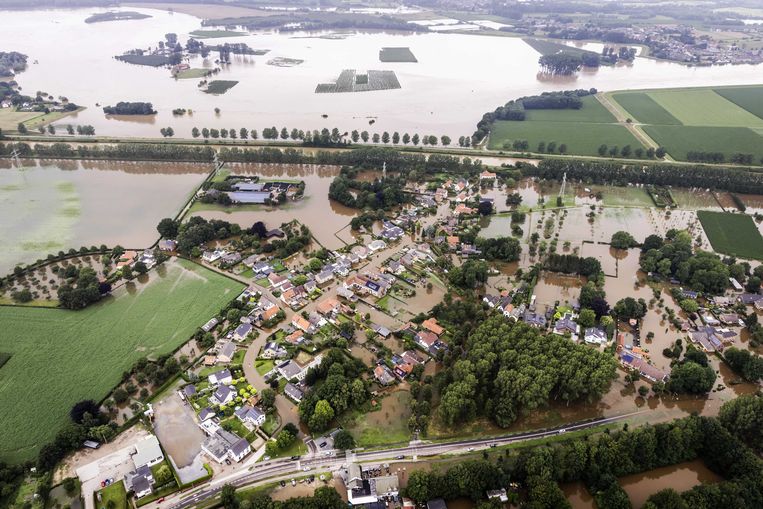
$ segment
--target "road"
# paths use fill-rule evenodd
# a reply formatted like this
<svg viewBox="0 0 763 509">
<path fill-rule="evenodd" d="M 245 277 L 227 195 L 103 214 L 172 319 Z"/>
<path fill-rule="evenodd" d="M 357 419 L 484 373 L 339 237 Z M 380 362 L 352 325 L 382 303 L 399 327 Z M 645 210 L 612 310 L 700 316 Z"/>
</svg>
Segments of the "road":
<svg viewBox="0 0 763 509">
<path fill-rule="evenodd" d="M 439 443 L 413 442 L 404 447 L 375 451 L 350 453 L 345 456 L 307 456 L 298 460 L 282 459 L 256 464 L 243 471 L 213 479 L 200 487 L 168 497 L 162 505 L 154 503 L 143 506 L 150 509 L 161 507 L 169 507 L 173 509 L 184 509 L 192 507 L 203 501 L 216 496 L 225 484 L 241 487 L 282 480 L 289 480 L 294 477 L 304 475 L 308 466 L 311 473 L 336 470 L 349 462 L 365 463 L 383 461 L 389 463 L 415 461 L 420 458 L 445 454 L 463 454 L 496 446 L 504 446 L 509 444 L 555 436 L 563 432 L 582 430 L 622 421 L 642 412 L 642 411 L 617 416 L 602 418 L 596 420 L 543 431 L 531 432 L 482 439 L 482 438 Z"/>
</svg>

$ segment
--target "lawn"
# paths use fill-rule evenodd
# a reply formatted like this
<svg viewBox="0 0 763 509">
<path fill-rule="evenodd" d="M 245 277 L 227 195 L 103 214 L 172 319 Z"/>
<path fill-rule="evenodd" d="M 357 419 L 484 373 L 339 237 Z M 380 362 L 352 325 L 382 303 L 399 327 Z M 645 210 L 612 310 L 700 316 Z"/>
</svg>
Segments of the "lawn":
<svg viewBox="0 0 763 509">
<path fill-rule="evenodd" d="M 179 79 L 190 79 L 201 78 L 205 77 L 210 73 L 210 69 L 194 68 L 184 70 L 177 73 L 175 77 Z"/>
<path fill-rule="evenodd" d="M 727 87 L 714 89 L 715 92 L 740 107 L 762 119 L 763 119 L 763 86 L 757 86 L 753 87 Z"/>
<path fill-rule="evenodd" d="M 554 141 L 559 145 L 563 143 L 567 145 L 567 153 L 576 155 L 597 156 L 599 146 L 603 144 L 621 147 L 628 145 L 635 149 L 643 146 L 623 125 L 586 123 L 573 124 L 569 122 L 561 121 L 498 121 L 493 124 L 490 136 L 489 149 L 502 149 L 505 142 L 516 140 L 527 140 L 529 144 L 529 151 L 536 151 L 541 141 L 547 143 Z"/>
<path fill-rule="evenodd" d="M 32 459 L 42 445 L 50 441 L 61 426 L 68 421 L 68 413 L 73 404 L 82 399 L 102 399 L 121 379 L 121 374 L 142 356 L 156 356 L 171 352 L 187 341 L 193 332 L 243 289 L 242 285 L 190 262 L 182 260 L 175 263 L 168 263 L 151 272 L 148 284 L 118 290 L 110 297 L 81 311 L 11 307 L 0 307 L 0 321 L 7 332 L 0 337 L 0 351 L 11 354 L 11 358 L 0 371 L 0 408 L 6 409 L 0 436 L 0 460 L 21 461 Z"/>
<path fill-rule="evenodd" d="M 544 110 L 536 109 L 526 110 L 526 121 L 576 122 L 591 123 L 615 123 L 616 119 L 600 102 L 595 96 L 588 95 L 582 98 L 583 107 L 579 109 L 552 110 L 548 109 Z"/>
<path fill-rule="evenodd" d="M 192 37 L 198 39 L 211 38 L 215 38 L 236 37 L 249 35 L 245 32 L 222 30 L 199 30 L 195 30 L 189 33 Z"/>
<path fill-rule="evenodd" d="M 648 126 L 642 126 L 647 135 L 666 148 L 667 152 L 676 159 L 685 161 L 688 151 L 720 152 L 725 154 L 727 161 L 732 153 L 754 154 L 756 161 L 763 157 L 763 137 L 751 129 L 740 127 L 673 126 Z"/>
<path fill-rule="evenodd" d="M 699 210 L 697 214 L 704 230 L 714 250 L 720 253 L 736 256 L 743 258 L 763 260 L 763 240 L 752 218 L 748 215 Z"/>
<path fill-rule="evenodd" d="M 239 81 L 225 80 L 212 80 L 208 85 L 205 92 L 210 94 L 217 95 L 223 94 L 236 85 Z"/>
<path fill-rule="evenodd" d="M 341 419 L 342 426 L 353 435 L 358 447 L 371 447 L 403 443 L 410 441 L 411 433 L 408 427 L 408 420 L 411 414 L 411 397 L 409 392 L 400 390 L 384 397 L 381 401 L 381 409 L 360 414 L 359 412 L 349 413 Z"/>
<path fill-rule="evenodd" d="M 662 125 L 679 125 L 682 123 L 660 105 L 645 92 L 625 92 L 613 94 L 612 98 L 629 114 L 631 118 L 640 123 Z"/>
<path fill-rule="evenodd" d="M 723 97 L 710 89 L 685 89 L 681 90 L 654 90 L 647 93 L 650 97 L 683 124 L 687 126 L 763 127 L 763 119 L 756 116 Z"/>
<path fill-rule="evenodd" d="M 259 360 L 255 362 L 255 368 L 259 375 L 263 376 L 274 368 L 274 362 L 271 360 Z"/>
<path fill-rule="evenodd" d="M 124 481 L 120 480 L 101 490 L 94 495 L 96 498 L 96 508 L 124 509 L 128 508 L 127 496 L 124 484 Z M 99 502 L 96 494 L 101 493 L 101 499 Z M 109 503 L 113 500 L 113 505 Z"/>
<path fill-rule="evenodd" d="M 269 436 L 273 436 L 273 435 L 280 425 L 280 420 L 275 412 L 270 412 L 272 413 L 267 414 L 265 422 L 262 424 L 261 429 L 265 434 Z"/>
</svg>

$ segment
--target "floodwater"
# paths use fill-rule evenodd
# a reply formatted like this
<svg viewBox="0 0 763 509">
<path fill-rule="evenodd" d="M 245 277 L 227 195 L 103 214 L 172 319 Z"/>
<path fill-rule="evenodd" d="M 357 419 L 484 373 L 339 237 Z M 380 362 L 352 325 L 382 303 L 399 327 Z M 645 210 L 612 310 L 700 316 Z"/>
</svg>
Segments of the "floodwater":
<svg viewBox="0 0 763 509">
<path fill-rule="evenodd" d="M 158 236 L 155 227 L 161 218 L 174 216 L 205 177 L 210 168 L 202 164 L 89 161 L 47 161 L 24 161 L 21 169 L 6 167 L 0 169 L 0 236 L 7 240 L 0 251 L 0 273 L 6 273 L 16 264 L 33 262 L 52 253 L 87 246 L 105 244 L 110 247 L 118 244 L 128 248 L 142 248 L 152 244 Z"/>
<path fill-rule="evenodd" d="M 562 305 L 577 301 L 580 293 L 580 289 L 585 282 L 585 278 L 576 276 L 544 272 L 537 282 L 533 292 L 536 297 L 537 308 L 539 312 L 544 312 L 546 308 L 553 308 L 556 301 L 559 301 Z"/>
<path fill-rule="evenodd" d="M 596 505 L 592 496 L 585 486 L 583 482 L 574 482 L 560 485 L 566 499 L 571 505 L 573 509 L 596 509 Z"/>
<path fill-rule="evenodd" d="M 702 461 L 697 460 L 666 467 L 660 468 L 643 473 L 626 476 L 619 479 L 620 484 L 627 493 L 634 508 L 640 508 L 651 495 L 664 489 L 671 488 L 679 492 L 686 491 L 699 484 L 707 484 L 719 482 L 722 478 L 707 468 Z"/>
<path fill-rule="evenodd" d="M 23 89 L 64 95 L 89 109 L 60 123 L 92 124 L 98 134 L 159 137 L 159 127 L 172 126 L 178 136 L 189 136 L 192 127 L 261 128 L 272 126 L 306 129 L 338 128 L 342 131 L 357 130 L 415 132 L 456 137 L 471 134 L 480 116 L 513 98 L 552 90 L 595 87 L 601 90 L 758 83 L 760 66 L 692 67 L 637 57 L 633 65 L 607 67 L 570 77 L 550 77 L 539 74 L 538 53 L 519 38 L 446 33 L 407 34 L 391 33 L 352 33 L 342 39 L 315 37 L 321 34 L 263 32 L 239 37 L 224 38 L 223 42 L 248 44 L 251 48 L 271 50 L 266 55 L 237 57 L 214 78 L 240 82 L 224 95 L 216 96 L 199 91 L 196 79 L 174 80 L 168 69 L 134 66 L 112 59 L 128 49 L 155 47 L 167 32 L 176 33 L 184 45 L 190 31 L 200 28 L 201 20 L 190 15 L 138 7 L 128 8 L 153 15 L 148 19 L 86 24 L 83 19 L 103 9 L 4 11 L 0 46 L 27 54 L 33 64 L 17 78 Z M 316 84 L 333 80 L 345 68 L 394 70 L 402 89 L 349 94 L 314 94 Z M 107 118 L 99 107 L 120 101 L 151 101 L 159 114 L 149 123 Z M 379 63 L 378 50 L 386 46 L 408 46 L 419 63 Z M 302 58 L 305 63 L 291 68 L 265 65 L 272 57 Z M 214 55 L 206 61 L 194 56 L 189 63 L 193 67 L 214 67 Z M 170 111 L 175 108 L 190 108 L 194 114 L 175 118 Z M 218 44 L 221 40 L 207 40 L 208 44 Z M 215 106 L 222 110 L 218 117 L 214 112 Z M 369 119 L 377 120 L 369 130 Z"/>
<path fill-rule="evenodd" d="M 337 166 L 237 163 L 225 165 L 234 175 L 256 175 L 267 179 L 282 178 L 293 180 L 304 180 L 306 185 L 304 198 L 273 207 L 261 205 L 232 206 L 222 209 L 218 208 L 214 210 L 194 209 L 193 214 L 209 219 L 220 219 L 236 223 L 246 229 L 258 221 L 263 221 L 271 229 L 296 219 L 307 226 L 318 241 L 327 249 L 336 249 L 353 242 L 354 238 L 347 226 L 357 211 L 328 199 L 328 190 L 333 178 L 340 172 Z"/>
<path fill-rule="evenodd" d="M 154 430 L 164 449 L 170 457 L 183 483 L 189 482 L 206 474 L 201 457 L 201 446 L 206 436 L 196 424 L 193 411 L 189 405 L 182 401 L 179 395 L 173 390 L 165 397 L 154 405 L 155 418 L 154 423 Z"/>
</svg>

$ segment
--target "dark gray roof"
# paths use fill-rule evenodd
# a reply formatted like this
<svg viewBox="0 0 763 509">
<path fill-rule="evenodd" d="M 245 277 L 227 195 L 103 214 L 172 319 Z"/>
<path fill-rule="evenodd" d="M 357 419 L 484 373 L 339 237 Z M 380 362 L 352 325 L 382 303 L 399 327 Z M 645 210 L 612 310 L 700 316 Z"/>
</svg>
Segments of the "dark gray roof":
<svg viewBox="0 0 763 509">
<path fill-rule="evenodd" d="M 187 397 L 195 395 L 197 391 L 196 386 L 192 384 L 188 384 L 190 385 L 186 385 L 183 389 L 183 392 Z"/>
<path fill-rule="evenodd" d="M 150 489 L 150 484 L 147 478 L 143 476 L 138 476 L 133 478 L 132 487 L 132 491 L 136 493 L 140 493 Z"/>
<path fill-rule="evenodd" d="M 238 456 L 245 452 L 249 445 L 248 441 L 242 438 L 232 444 L 230 448 L 232 453 L 237 456 Z"/>
</svg>

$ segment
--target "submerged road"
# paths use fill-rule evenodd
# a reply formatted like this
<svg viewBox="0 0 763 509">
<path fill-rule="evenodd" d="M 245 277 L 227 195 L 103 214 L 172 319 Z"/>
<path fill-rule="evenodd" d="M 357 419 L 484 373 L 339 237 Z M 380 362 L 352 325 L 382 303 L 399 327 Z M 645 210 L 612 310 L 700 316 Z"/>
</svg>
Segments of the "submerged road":
<svg viewBox="0 0 763 509">
<path fill-rule="evenodd" d="M 550 437 L 571 431 L 583 430 L 621 421 L 640 413 L 640 411 L 612 417 L 602 418 L 591 421 L 542 431 L 521 433 L 483 439 L 471 439 L 440 443 L 412 442 L 408 446 L 375 451 L 349 453 L 345 456 L 329 456 L 307 456 L 297 460 L 281 459 L 256 464 L 243 471 L 214 479 L 196 489 L 168 497 L 163 506 L 178 509 L 191 508 L 204 501 L 217 495 L 225 484 L 230 484 L 239 488 L 264 482 L 271 482 L 285 480 L 311 472 L 335 470 L 350 462 L 366 463 L 384 460 L 386 463 L 409 462 L 418 458 L 446 454 L 463 454 L 498 446 Z M 144 507 L 161 507 L 156 502 Z"/>
</svg>

